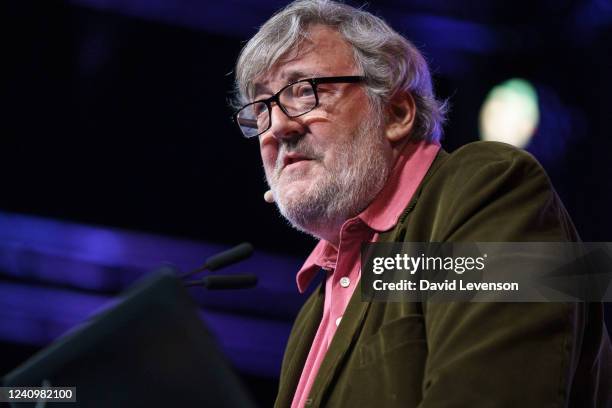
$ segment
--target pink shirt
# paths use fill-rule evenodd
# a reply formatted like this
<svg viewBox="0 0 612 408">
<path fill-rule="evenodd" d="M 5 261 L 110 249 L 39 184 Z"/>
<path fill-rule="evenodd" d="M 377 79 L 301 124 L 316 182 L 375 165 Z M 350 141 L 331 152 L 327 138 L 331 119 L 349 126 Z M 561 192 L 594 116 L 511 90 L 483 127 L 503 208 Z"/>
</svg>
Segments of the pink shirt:
<svg viewBox="0 0 612 408">
<path fill-rule="evenodd" d="M 339 245 L 337 249 L 327 241 L 321 240 L 307 259 L 297 275 L 297 284 L 299 291 L 303 293 L 315 275 L 321 268 L 327 271 L 324 304 L 322 319 L 315 336 L 294 395 L 292 408 L 304 407 L 314 380 L 337 328 L 341 323 L 343 314 L 360 278 L 360 251 L 362 242 L 375 242 L 378 238 L 378 234 L 394 227 L 428 170 L 440 148 L 439 145 L 421 141 L 408 143 L 400 154 L 388 181 L 374 200 L 362 213 L 346 221 L 341 227 Z"/>
</svg>

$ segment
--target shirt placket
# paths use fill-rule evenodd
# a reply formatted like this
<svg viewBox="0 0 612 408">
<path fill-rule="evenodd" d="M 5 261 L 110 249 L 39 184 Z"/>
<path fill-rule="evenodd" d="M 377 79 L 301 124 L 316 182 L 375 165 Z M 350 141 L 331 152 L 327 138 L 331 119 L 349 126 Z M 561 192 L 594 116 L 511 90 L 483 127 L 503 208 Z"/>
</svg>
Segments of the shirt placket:
<svg viewBox="0 0 612 408">
<path fill-rule="evenodd" d="M 356 220 L 351 223 L 346 225 L 342 230 L 335 273 L 331 277 L 331 281 L 330 312 L 328 318 L 328 324 L 334 326 L 333 330 L 334 332 L 341 323 L 346 307 L 354 291 L 359 278 L 360 256 L 361 243 L 370 237 L 369 229 L 358 220 Z M 328 340 L 330 343 L 333 335 Z"/>
</svg>

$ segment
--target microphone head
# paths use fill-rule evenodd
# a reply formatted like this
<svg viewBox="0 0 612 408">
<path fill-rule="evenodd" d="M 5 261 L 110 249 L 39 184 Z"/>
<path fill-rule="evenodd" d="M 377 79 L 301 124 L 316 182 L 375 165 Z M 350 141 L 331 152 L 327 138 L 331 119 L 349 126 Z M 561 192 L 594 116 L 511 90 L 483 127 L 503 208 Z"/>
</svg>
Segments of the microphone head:
<svg viewBox="0 0 612 408">
<path fill-rule="evenodd" d="M 245 259 L 251 256 L 254 250 L 253 246 L 249 243 L 245 242 L 230 249 L 209 257 L 203 265 L 189 272 L 180 275 L 180 278 L 183 279 L 205 270 L 214 271 Z"/>
<path fill-rule="evenodd" d="M 273 196 L 272 190 L 267 190 L 264 194 L 264 200 L 268 203 L 274 203 L 275 199 L 274 198 L 274 194 Z"/>
<path fill-rule="evenodd" d="M 210 271 L 214 271 L 221 268 L 245 259 L 251 256 L 254 250 L 253 246 L 249 243 L 245 242 L 225 251 L 215 255 L 207 259 L 204 267 Z"/>
</svg>

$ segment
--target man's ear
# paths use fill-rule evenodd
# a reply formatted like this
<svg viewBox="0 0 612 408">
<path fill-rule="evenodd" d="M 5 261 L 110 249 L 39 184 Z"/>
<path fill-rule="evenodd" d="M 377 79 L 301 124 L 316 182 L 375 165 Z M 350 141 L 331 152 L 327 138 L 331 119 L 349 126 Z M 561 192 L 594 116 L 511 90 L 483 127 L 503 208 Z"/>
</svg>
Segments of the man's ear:
<svg viewBox="0 0 612 408">
<path fill-rule="evenodd" d="M 410 93 L 401 91 L 395 94 L 390 101 L 387 107 L 387 122 L 385 128 L 385 137 L 393 144 L 405 140 L 410 134 L 414 124 L 415 116 L 416 112 L 414 99 Z"/>
</svg>

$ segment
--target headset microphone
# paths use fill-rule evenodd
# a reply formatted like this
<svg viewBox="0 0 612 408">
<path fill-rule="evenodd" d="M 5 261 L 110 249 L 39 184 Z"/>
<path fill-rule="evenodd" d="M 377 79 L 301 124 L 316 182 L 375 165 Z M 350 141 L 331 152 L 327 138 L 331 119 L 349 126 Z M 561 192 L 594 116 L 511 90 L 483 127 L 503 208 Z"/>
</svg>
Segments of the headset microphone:
<svg viewBox="0 0 612 408">
<path fill-rule="evenodd" d="M 267 190 L 264 194 L 264 200 L 268 203 L 274 203 L 275 199 L 274 200 L 274 196 L 271 190 Z"/>
</svg>

